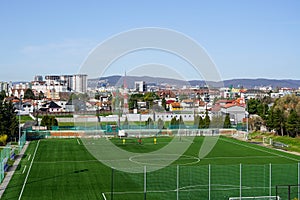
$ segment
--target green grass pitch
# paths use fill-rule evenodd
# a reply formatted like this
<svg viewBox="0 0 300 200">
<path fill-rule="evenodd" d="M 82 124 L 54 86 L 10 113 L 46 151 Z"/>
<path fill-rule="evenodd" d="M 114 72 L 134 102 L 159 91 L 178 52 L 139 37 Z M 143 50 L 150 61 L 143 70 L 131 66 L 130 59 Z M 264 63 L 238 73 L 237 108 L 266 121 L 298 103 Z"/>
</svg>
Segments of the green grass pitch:
<svg viewBox="0 0 300 200">
<path fill-rule="evenodd" d="M 243 196 L 249 196 L 265 194 L 269 194 L 270 167 L 271 169 L 271 192 L 274 193 L 276 184 L 298 184 L 298 162 L 300 157 L 295 155 L 224 137 L 220 137 L 214 149 L 203 159 L 197 160 L 199 149 L 203 141 L 203 137 L 196 137 L 192 144 L 182 157 L 166 168 L 153 172 L 147 173 L 146 199 L 176 199 L 178 194 L 180 199 L 208 199 L 208 186 L 211 190 L 211 199 L 227 199 L 231 196 L 236 196 L 240 193 L 239 186 L 241 180 L 243 187 Z M 114 173 L 113 190 L 113 199 L 144 199 L 144 174 L 130 174 L 111 169 L 98 161 L 89 153 L 79 139 L 45 139 L 38 141 L 32 141 L 29 146 L 20 164 L 2 198 L 14 200 L 19 198 L 31 200 L 54 199 L 99 199 L 111 199 L 111 184 L 112 172 Z M 153 151 L 163 147 L 171 141 L 172 137 L 159 137 L 155 146 L 152 138 L 143 138 L 142 145 L 138 143 L 136 138 L 126 140 L 124 145 L 121 139 L 115 138 L 111 140 L 116 145 L 128 151 L 143 153 Z M 238 174 L 242 168 L 242 177 Z M 210 175 L 210 185 L 207 179 Z M 285 173 L 281 173 L 284 168 Z"/>
</svg>

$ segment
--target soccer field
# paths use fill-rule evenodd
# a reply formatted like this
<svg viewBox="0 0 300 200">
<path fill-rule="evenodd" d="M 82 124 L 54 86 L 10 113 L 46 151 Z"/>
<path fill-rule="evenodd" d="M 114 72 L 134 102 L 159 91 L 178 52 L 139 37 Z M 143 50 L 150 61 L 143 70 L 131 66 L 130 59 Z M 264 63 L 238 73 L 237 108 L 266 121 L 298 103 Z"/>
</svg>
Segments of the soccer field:
<svg viewBox="0 0 300 200">
<path fill-rule="evenodd" d="M 20 164 L 2 198 L 3 199 L 115 199 L 213 199 L 228 199 L 235 196 L 260 196 L 275 195 L 275 185 L 282 185 L 299 184 L 299 156 L 228 138 L 220 137 L 217 143 L 210 153 L 204 159 L 198 159 L 198 153 L 203 141 L 204 137 L 196 137 L 183 156 L 169 166 L 153 172 L 143 173 L 127 173 L 107 167 L 93 157 L 88 151 L 80 139 L 47 139 L 31 142 Z M 136 139 L 127 139 L 125 144 L 118 138 L 110 140 L 117 146 L 127 151 L 142 153 L 156 150 L 162 148 L 171 141 L 171 137 L 157 138 L 157 144 L 153 145 L 153 138 L 143 139 L 142 144 L 138 144 Z M 95 143 L 103 139 L 103 138 L 94 139 Z M 108 154 L 110 152 L 102 152 Z"/>
</svg>

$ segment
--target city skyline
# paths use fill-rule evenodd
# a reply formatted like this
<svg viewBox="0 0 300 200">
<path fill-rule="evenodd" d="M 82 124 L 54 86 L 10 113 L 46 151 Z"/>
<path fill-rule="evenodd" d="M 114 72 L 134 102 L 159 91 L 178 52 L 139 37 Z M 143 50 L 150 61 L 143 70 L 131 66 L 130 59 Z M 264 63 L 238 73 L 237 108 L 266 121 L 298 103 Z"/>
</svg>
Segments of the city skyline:
<svg viewBox="0 0 300 200">
<path fill-rule="evenodd" d="M 83 3 L 68 1 L 61 2 L 57 1 L 46 2 L 26 1 L 17 4 L 6 2 L 0 2 L 0 22 L 2 26 L 0 54 L 1 81 L 31 81 L 35 75 L 58 74 L 74 74 L 78 73 L 82 64 L 92 50 L 100 43 L 118 33 L 137 28 L 150 27 L 159 27 L 174 30 L 186 35 L 194 40 L 205 49 L 216 65 L 221 77 L 225 80 L 239 78 L 299 79 L 300 68 L 298 56 L 300 52 L 299 46 L 300 18 L 298 11 L 300 7 L 300 1 L 253 1 L 249 2 L 227 1 L 217 1 L 209 2 L 199 1 L 175 2 L 167 1 L 137 2 L 122 2 L 114 1 L 108 2 L 90 1 Z M 123 75 L 125 70 L 130 74 L 142 74 L 145 70 L 134 70 L 129 67 L 144 66 L 151 70 L 149 63 L 166 66 L 166 70 L 171 68 L 188 80 L 196 79 L 193 72 L 180 69 L 185 68 L 189 65 L 174 55 L 158 52 L 149 51 L 136 52 L 115 63 L 116 67 L 108 71 L 106 75 L 118 74 Z"/>
</svg>

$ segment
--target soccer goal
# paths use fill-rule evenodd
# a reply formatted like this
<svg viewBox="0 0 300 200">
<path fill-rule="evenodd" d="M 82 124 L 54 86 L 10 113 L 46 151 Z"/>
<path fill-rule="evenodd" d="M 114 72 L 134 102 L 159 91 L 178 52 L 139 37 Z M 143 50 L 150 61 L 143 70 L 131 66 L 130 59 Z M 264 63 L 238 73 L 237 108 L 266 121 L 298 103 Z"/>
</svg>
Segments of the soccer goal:
<svg viewBox="0 0 300 200">
<path fill-rule="evenodd" d="M 230 197 L 229 200 L 280 200 L 280 197 L 278 196 L 255 196 L 251 197 Z"/>
</svg>

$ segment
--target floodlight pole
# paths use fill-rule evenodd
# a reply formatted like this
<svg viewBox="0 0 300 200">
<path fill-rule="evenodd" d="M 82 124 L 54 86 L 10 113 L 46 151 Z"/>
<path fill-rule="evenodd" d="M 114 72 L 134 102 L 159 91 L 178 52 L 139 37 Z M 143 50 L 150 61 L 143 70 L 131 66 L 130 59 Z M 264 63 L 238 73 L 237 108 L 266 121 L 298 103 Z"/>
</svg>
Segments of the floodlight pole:
<svg viewBox="0 0 300 200">
<path fill-rule="evenodd" d="M 20 143 L 21 129 L 21 125 L 20 120 L 21 122 L 21 116 L 20 118 L 21 114 L 22 99 L 22 95 L 20 95 L 19 104 L 19 129 L 18 134 L 19 132 L 18 144 L 20 147 Z"/>
<path fill-rule="evenodd" d="M 249 121 L 249 117 L 248 108 L 247 100 L 248 102 L 248 97 L 246 96 L 244 97 L 245 101 L 245 110 L 246 124 L 246 136 L 248 140 L 249 129 L 248 131 L 249 127 L 249 123 L 248 125 Z"/>
</svg>

